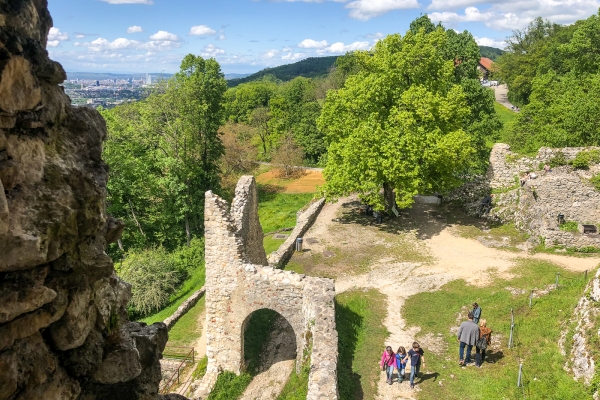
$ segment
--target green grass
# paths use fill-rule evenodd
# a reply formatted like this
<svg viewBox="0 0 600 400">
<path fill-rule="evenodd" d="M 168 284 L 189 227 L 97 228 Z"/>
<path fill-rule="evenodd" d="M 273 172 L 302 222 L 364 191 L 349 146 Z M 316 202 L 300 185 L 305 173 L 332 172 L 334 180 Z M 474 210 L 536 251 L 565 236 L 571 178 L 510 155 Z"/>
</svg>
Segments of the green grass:
<svg viewBox="0 0 600 400">
<path fill-rule="evenodd" d="M 516 276 L 511 280 L 497 279 L 486 287 L 469 286 L 463 281 L 454 281 L 433 292 L 423 292 L 407 299 L 402 312 L 409 325 L 421 327 L 420 335 L 431 334 L 436 335 L 441 334 L 448 347 L 442 354 L 431 354 L 427 359 L 426 379 L 421 385 L 420 399 L 454 399 L 460 393 L 468 393 L 468 399 L 516 399 L 525 397 L 531 399 L 584 399 L 591 398 L 587 388 L 562 369 L 566 358 L 561 355 L 557 344 L 562 331 L 570 329 L 564 323 L 569 320 L 585 286 L 582 273 L 571 273 L 552 263 L 534 260 L 521 260 L 511 272 Z M 501 337 L 501 349 L 493 349 L 487 358 L 495 363 L 486 363 L 482 369 L 471 368 L 461 369 L 458 365 L 458 346 L 455 335 L 449 333 L 450 328 L 456 326 L 456 316 L 464 306 L 469 307 L 476 300 L 483 308 L 482 318 L 487 319 L 489 327 L 494 331 L 493 336 Z M 560 272 L 560 288 L 534 300 L 532 309 L 528 308 L 528 294 L 530 289 L 543 288 L 555 281 L 556 272 Z M 510 309 L 515 311 L 515 348 L 507 349 L 510 326 Z M 524 388 L 516 388 L 516 382 L 519 362 L 523 362 Z M 507 286 L 525 290 L 526 294 L 514 296 L 507 290 Z"/>
<path fill-rule="evenodd" d="M 358 290 L 346 292 L 336 296 L 335 302 L 336 312 L 336 323 L 338 334 L 338 348 L 339 352 L 338 365 L 338 386 L 341 400 L 374 399 L 377 392 L 377 383 L 380 372 L 377 366 L 384 348 L 384 342 L 389 333 L 383 324 L 386 313 L 385 296 L 376 290 L 366 291 Z"/>
<path fill-rule="evenodd" d="M 502 249 L 516 251 L 518 250 L 516 246 L 525 242 L 529 237 L 528 235 L 520 231 L 513 224 L 503 224 L 505 225 L 492 226 L 486 231 L 483 230 L 473 225 L 458 225 L 453 228 L 463 237 L 471 239 L 475 239 L 478 237 L 484 237 L 493 240 L 505 243 L 506 244 L 500 247 Z"/>
<path fill-rule="evenodd" d="M 185 281 L 180 289 L 176 293 L 171 296 L 171 301 L 167 307 L 160 311 L 145 318 L 140 321 L 150 324 L 163 321 L 174 313 L 181 304 L 192 294 L 203 286 L 205 281 L 205 267 L 202 262 L 202 265 L 195 269 L 191 275 L 190 278 Z"/>
<path fill-rule="evenodd" d="M 194 343 L 201 335 L 202 327 L 198 320 L 200 316 L 205 308 L 205 298 L 203 296 L 194 307 L 193 307 L 175 323 L 169 332 L 169 339 L 168 344 L 171 346 L 187 347 Z"/>
<path fill-rule="evenodd" d="M 243 373 L 238 376 L 234 373 L 229 371 L 223 371 L 218 377 L 215 386 L 206 400 L 231 400 L 236 399 L 241 396 L 244 391 L 251 382 L 253 377 L 247 373 Z"/>
<path fill-rule="evenodd" d="M 560 225 L 560 230 L 568 232 L 577 232 L 578 230 L 578 223 L 574 221 L 565 221 L 564 223 Z"/>
<path fill-rule="evenodd" d="M 494 106 L 496 113 L 503 124 L 504 126 L 504 130 L 510 124 L 514 123 L 514 122 L 517 118 L 517 113 L 513 111 L 498 103 L 494 103 Z"/>
<path fill-rule="evenodd" d="M 202 378 L 206 373 L 208 361 L 208 358 L 209 357 L 205 356 L 199 360 L 197 365 L 192 375 L 193 380 L 198 380 Z"/>
<path fill-rule="evenodd" d="M 285 386 L 280 394 L 277 398 L 277 400 L 305 400 L 308 392 L 308 385 L 310 369 L 310 354 L 308 354 L 299 374 L 297 373 L 295 368 Z"/>
<path fill-rule="evenodd" d="M 297 212 L 310 202 L 314 195 L 310 193 L 299 193 L 295 194 L 283 193 L 279 193 L 271 186 L 259 184 L 259 203 L 258 210 L 260 222 L 264 233 L 273 232 L 285 228 L 293 228 L 296 224 L 296 216 Z M 263 243 L 267 255 L 278 249 L 284 240 L 273 239 L 271 235 L 264 237 Z"/>
</svg>

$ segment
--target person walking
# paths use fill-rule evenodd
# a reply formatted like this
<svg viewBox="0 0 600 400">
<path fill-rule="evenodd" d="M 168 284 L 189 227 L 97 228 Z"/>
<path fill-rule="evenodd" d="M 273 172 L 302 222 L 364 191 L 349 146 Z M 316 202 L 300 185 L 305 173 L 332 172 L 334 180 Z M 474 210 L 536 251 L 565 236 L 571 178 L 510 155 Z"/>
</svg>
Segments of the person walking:
<svg viewBox="0 0 600 400">
<path fill-rule="evenodd" d="M 468 321 L 464 321 L 460 326 L 458 331 L 457 338 L 460 344 L 459 349 L 459 365 L 471 364 L 471 354 L 472 348 L 476 343 L 479 338 L 479 327 L 474 323 L 473 318 L 473 313 L 469 311 L 468 317 Z M 463 358 L 464 354 L 465 346 L 467 350 L 466 355 L 466 359 Z"/>
<path fill-rule="evenodd" d="M 407 353 L 404 347 L 400 346 L 397 351 L 396 354 L 396 366 L 398 374 L 398 383 L 402 383 L 404 379 L 405 375 L 405 369 L 407 362 Z"/>
<path fill-rule="evenodd" d="M 481 317 L 482 310 L 478 303 L 474 302 L 472 306 L 473 306 L 473 312 L 472 310 L 473 316 L 473 322 L 476 324 L 478 324 Z"/>
<path fill-rule="evenodd" d="M 491 343 L 491 335 L 492 331 L 487 325 L 486 319 L 481 319 L 479 326 L 479 338 L 476 345 L 476 366 L 480 368 L 483 363 L 485 359 L 486 350 Z"/>
<path fill-rule="evenodd" d="M 383 352 L 380 364 L 382 370 L 386 371 L 387 380 L 386 382 L 391 385 L 392 383 L 393 372 L 396 359 L 395 354 L 392 350 L 391 346 L 387 346 L 384 352 Z"/>
<path fill-rule="evenodd" d="M 418 376 L 421 364 L 425 365 L 424 352 L 420 347 L 419 343 L 415 341 L 412 345 L 412 349 L 409 350 L 405 359 L 405 363 L 410 357 L 411 361 L 410 386 L 414 390 L 414 379 Z"/>
</svg>

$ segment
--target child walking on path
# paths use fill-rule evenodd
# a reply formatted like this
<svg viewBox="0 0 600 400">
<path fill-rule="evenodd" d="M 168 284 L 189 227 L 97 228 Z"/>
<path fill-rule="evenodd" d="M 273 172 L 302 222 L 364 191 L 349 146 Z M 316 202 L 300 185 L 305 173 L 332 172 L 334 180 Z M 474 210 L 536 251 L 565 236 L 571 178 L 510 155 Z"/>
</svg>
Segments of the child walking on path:
<svg viewBox="0 0 600 400">
<path fill-rule="evenodd" d="M 397 351 L 396 356 L 396 366 L 398 373 L 398 383 L 402 383 L 404 379 L 405 375 L 405 368 L 407 363 L 406 359 L 407 355 L 407 353 L 404 347 L 400 346 Z"/>
<path fill-rule="evenodd" d="M 387 383 L 391 385 L 392 383 L 393 372 L 396 358 L 395 355 L 390 346 L 387 346 L 384 352 L 383 352 L 380 364 L 381 368 L 386 371 L 387 379 Z"/>
<path fill-rule="evenodd" d="M 425 365 L 424 352 L 420 347 L 419 343 L 415 341 L 412 345 L 412 349 L 409 350 L 407 355 L 405 359 L 406 361 L 410 356 L 411 362 L 410 385 L 411 388 L 414 388 L 414 378 L 418 376 L 421 364 Z"/>
</svg>

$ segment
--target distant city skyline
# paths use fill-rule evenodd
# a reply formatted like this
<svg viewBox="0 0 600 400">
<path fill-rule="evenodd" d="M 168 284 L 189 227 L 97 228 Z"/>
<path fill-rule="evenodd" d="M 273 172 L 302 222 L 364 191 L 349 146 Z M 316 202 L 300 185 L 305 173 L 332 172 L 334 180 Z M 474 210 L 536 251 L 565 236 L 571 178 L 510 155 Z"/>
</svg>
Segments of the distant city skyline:
<svg viewBox="0 0 600 400">
<path fill-rule="evenodd" d="M 471 31 L 480 45 L 504 48 L 504 41 L 514 29 L 522 29 L 538 15 L 554 22 L 568 24 L 596 13 L 600 7 L 600 0 L 511 0 L 502 2 L 473 0 L 430 0 L 420 3 L 416 0 L 231 0 L 180 0 L 176 1 L 158 0 L 49 0 L 49 8 L 55 23 L 49 34 L 48 47 L 51 58 L 61 63 L 68 72 L 171 73 L 176 72 L 183 57 L 189 53 L 218 59 L 224 73 L 252 73 L 268 67 L 291 63 L 309 57 L 343 54 L 348 51 L 371 48 L 376 41 L 392 33 L 404 34 L 412 20 L 426 12 L 434 22 L 440 21 L 448 28 Z"/>
</svg>

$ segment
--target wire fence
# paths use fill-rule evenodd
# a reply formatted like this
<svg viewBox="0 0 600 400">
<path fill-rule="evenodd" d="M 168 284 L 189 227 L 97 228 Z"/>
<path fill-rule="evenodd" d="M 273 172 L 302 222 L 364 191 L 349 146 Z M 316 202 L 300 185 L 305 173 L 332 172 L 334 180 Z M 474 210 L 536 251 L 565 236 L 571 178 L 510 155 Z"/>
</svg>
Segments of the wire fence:
<svg viewBox="0 0 600 400">
<path fill-rule="evenodd" d="M 517 388 L 520 388 L 524 399 L 531 395 L 529 388 L 529 384 L 532 380 L 528 374 L 527 365 L 521 341 L 519 335 L 519 331 L 518 327 L 527 319 L 535 308 L 537 303 L 536 299 L 540 299 L 542 295 L 534 296 L 536 290 L 531 290 L 529 294 L 526 307 L 520 307 L 515 315 L 515 309 L 511 307 L 511 320 L 508 347 L 511 351 L 513 359 L 519 366 L 516 376 L 516 380 Z M 578 287 L 585 288 L 589 282 L 588 277 L 588 269 L 580 275 L 570 278 L 561 275 L 560 272 L 556 272 L 556 277 L 553 283 L 546 286 L 546 289 L 537 289 L 538 294 L 550 296 L 560 293 L 561 288 L 569 288 Z"/>
</svg>

